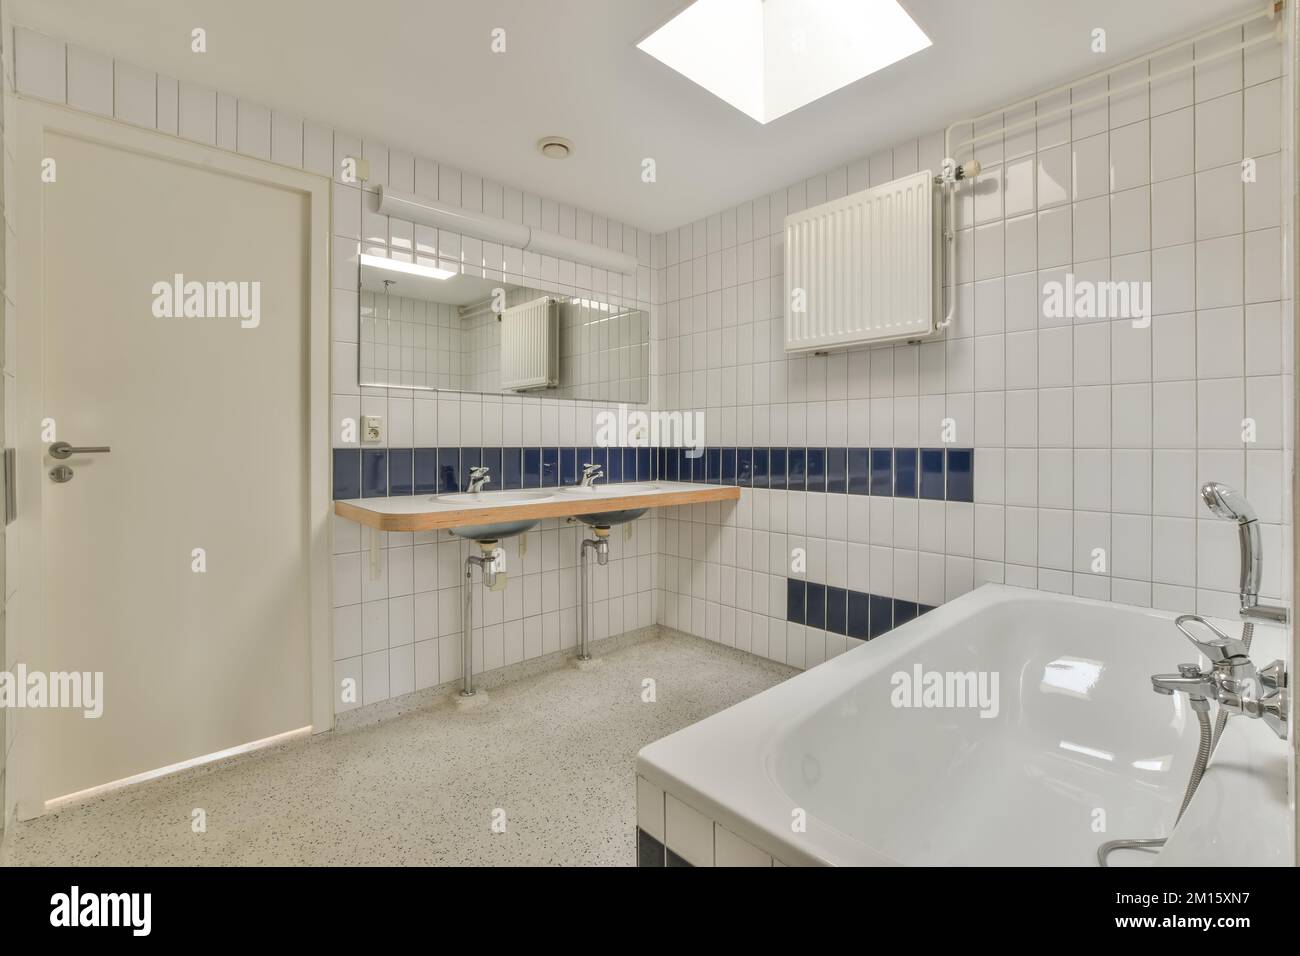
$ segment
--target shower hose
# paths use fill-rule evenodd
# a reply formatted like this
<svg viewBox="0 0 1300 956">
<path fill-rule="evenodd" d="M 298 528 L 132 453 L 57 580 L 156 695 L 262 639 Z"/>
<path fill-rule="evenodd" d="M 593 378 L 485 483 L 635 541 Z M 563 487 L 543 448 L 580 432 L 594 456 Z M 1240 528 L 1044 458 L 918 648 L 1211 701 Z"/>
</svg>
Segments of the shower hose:
<svg viewBox="0 0 1300 956">
<path fill-rule="evenodd" d="M 1221 737 L 1229 716 L 1226 710 L 1220 706 L 1212 732 L 1207 712 L 1200 710 L 1196 711 L 1199 725 L 1199 742 L 1196 756 L 1175 824 L 1180 821 L 1200 783 L 1209 760 Z M 1105 842 L 1097 850 L 1098 863 L 1102 867 L 1108 867 L 1108 857 L 1111 852 L 1122 849 L 1133 849 L 1154 852 L 1165 845 L 1167 838 L 1148 838 L 1144 839 L 1124 839 Z M 1243 624 L 1242 641 L 1248 652 L 1253 636 L 1254 623 L 1249 621 Z"/>
</svg>

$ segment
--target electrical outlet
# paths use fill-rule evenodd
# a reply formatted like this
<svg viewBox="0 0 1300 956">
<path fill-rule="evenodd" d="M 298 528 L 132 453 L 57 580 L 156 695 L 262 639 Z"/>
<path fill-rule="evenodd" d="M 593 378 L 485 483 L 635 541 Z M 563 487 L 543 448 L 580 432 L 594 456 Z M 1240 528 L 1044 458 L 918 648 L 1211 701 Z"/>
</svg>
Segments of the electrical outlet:
<svg viewBox="0 0 1300 956">
<path fill-rule="evenodd" d="M 383 441 L 383 420 L 382 416 L 374 415 L 367 415 L 362 417 L 362 439 L 364 443 L 377 443 Z"/>
</svg>

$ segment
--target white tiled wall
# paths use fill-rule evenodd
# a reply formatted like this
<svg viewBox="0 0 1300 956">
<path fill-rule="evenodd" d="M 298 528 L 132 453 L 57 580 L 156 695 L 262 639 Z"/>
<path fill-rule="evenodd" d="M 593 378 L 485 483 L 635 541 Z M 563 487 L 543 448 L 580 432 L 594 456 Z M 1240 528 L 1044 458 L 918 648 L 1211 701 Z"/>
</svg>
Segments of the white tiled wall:
<svg viewBox="0 0 1300 956">
<path fill-rule="evenodd" d="M 358 386 L 357 257 L 360 251 L 450 262 L 475 275 L 498 277 L 547 291 L 592 297 L 649 310 L 651 293 L 651 236 L 643 230 L 405 152 L 87 51 L 18 26 L 14 32 L 18 88 L 25 93 L 331 177 L 334 181 L 331 303 L 333 447 L 346 447 L 340 422 L 363 414 L 384 416 L 386 441 L 372 447 L 592 445 L 596 413 L 607 407 L 597 403 Z M 345 677 L 357 680 L 357 703 L 335 702 L 340 711 L 460 678 L 459 584 L 469 546 L 446 534 L 384 534 L 380 574 L 371 577 L 367 545 L 357 524 L 334 519 L 333 585 L 336 688 Z M 549 520 L 527 537 L 527 555 L 519 558 L 515 542 L 507 542 L 511 580 L 505 592 L 476 596 L 474 650 L 477 670 L 491 669 L 577 644 L 577 528 Z M 636 255 L 637 274 L 625 277 L 576 262 L 528 253 L 372 213 L 366 192 L 386 185 Z M 592 635 L 597 638 L 653 624 L 653 522 L 643 519 L 632 525 L 632 536 L 612 535 L 610 565 L 592 572 Z M 371 178 L 359 186 L 342 181 L 343 159 L 369 159 Z"/>
<path fill-rule="evenodd" d="M 933 605 L 991 581 L 1159 608 L 1234 615 L 1238 554 L 1234 526 L 1211 518 L 1196 496 L 1199 483 L 1216 478 L 1243 489 L 1262 516 L 1267 594 L 1282 597 L 1289 566 L 1287 535 L 1292 331 L 1283 299 L 1280 215 L 1290 193 L 1282 152 L 1282 44 L 1270 42 L 1103 103 L 1058 114 L 980 143 L 976 153 L 985 170 L 959 201 L 957 312 L 943 340 L 809 356 L 783 353 L 783 216 L 920 169 L 938 170 L 945 151 L 942 131 L 914 139 L 655 237 L 657 397 L 661 407 L 704 410 L 712 445 L 940 446 L 941 419 L 957 420 L 957 446 L 976 447 L 974 504 L 747 489 L 737 507 L 676 509 L 660 517 L 662 620 L 671 626 L 806 668 L 856 642 L 785 621 L 786 576 Z M 1040 318 L 1039 289 L 1069 271 L 1080 278 L 1151 280 L 1155 315 L 1149 329 L 1118 321 Z M 1005 115 L 1008 123 L 1096 93 L 1096 82 Z M 1114 78 L 1117 87 L 1191 58 L 1189 47 Z M 1198 55 L 1243 41 L 1239 31 L 1199 46 Z M 795 547 L 807 551 L 807 574 L 789 572 Z M 1255 443 L 1242 444 L 1242 418 L 1259 424 Z M 1092 548 L 1108 554 L 1106 573 L 1092 572 Z M 1240 164 L 1251 157 L 1258 180 L 1243 185 Z M 1000 113 L 979 124 L 978 133 L 1003 126 Z M 1263 21 L 1244 32 L 1248 40 L 1271 28 Z"/>
</svg>

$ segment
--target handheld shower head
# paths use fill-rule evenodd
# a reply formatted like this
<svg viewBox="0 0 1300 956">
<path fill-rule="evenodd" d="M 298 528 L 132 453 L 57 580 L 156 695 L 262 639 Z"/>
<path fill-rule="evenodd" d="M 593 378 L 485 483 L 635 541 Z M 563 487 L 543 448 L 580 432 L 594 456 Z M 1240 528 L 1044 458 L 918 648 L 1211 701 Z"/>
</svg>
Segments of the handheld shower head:
<svg viewBox="0 0 1300 956">
<path fill-rule="evenodd" d="M 1218 517 L 1236 521 L 1242 524 L 1256 521 L 1257 517 L 1253 509 L 1245 497 L 1231 487 L 1219 482 L 1208 482 L 1201 488 L 1200 495 L 1210 511 Z"/>
<path fill-rule="evenodd" d="M 1210 511 L 1217 517 L 1236 522 L 1238 526 L 1240 555 L 1240 592 L 1241 612 L 1243 617 L 1264 616 L 1253 612 L 1259 605 L 1259 589 L 1262 576 L 1262 546 L 1257 516 L 1250 504 L 1243 495 L 1228 485 L 1218 482 L 1208 482 L 1200 490 L 1201 497 Z"/>
</svg>

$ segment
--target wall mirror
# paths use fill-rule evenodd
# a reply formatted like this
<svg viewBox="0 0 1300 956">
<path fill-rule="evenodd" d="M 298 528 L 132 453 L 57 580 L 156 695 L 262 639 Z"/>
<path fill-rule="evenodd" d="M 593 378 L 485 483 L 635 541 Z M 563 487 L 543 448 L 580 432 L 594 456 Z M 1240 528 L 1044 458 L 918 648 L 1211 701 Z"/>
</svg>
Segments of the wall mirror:
<svg viewBox="0 0 1300 956">
<path fill-rule="evenodd" d="M 359 383 L 363 385 L 521 395 L 627 403 L 646 403 L 649 397 L 649 313 L 598 293 L 561 293 L 424 266 L 364 256 L 359 270 Z"/>
</svg>

